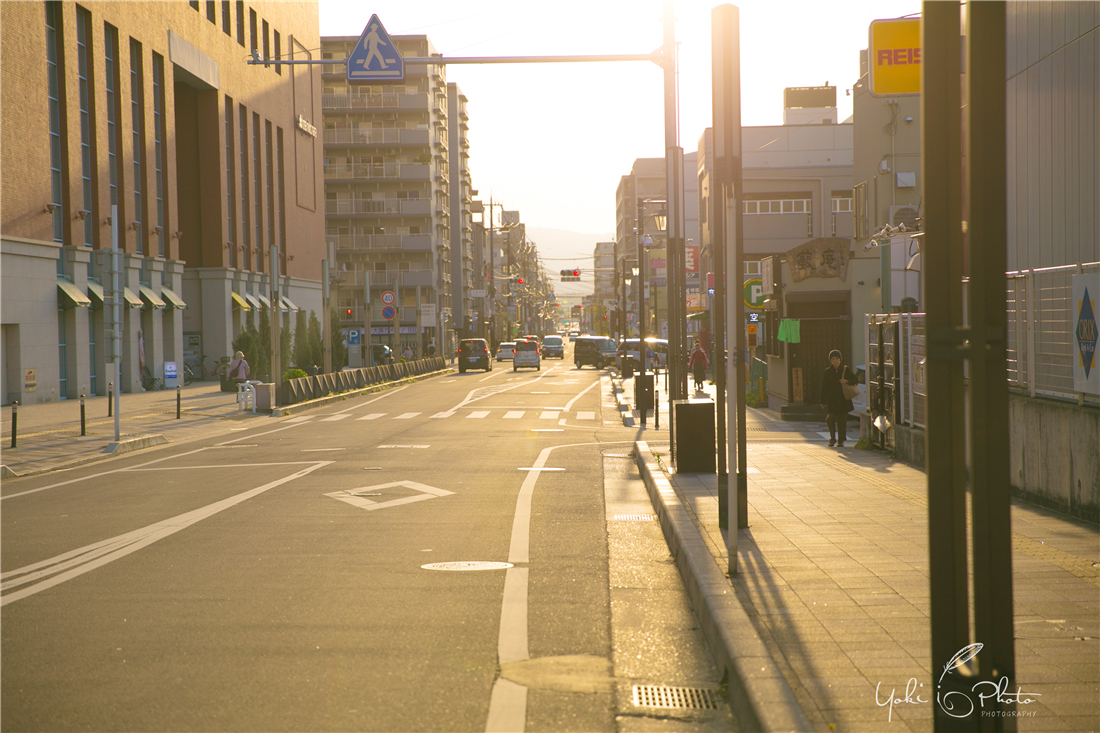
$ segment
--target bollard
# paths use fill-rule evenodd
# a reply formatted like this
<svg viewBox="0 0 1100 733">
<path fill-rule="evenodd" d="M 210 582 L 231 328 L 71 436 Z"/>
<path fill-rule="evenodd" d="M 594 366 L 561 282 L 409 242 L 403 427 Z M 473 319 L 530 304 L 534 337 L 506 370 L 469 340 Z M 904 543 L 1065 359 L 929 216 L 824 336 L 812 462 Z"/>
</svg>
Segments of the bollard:
<svg viewBox="0 0 1100 733">
<path fill-rule="evenodd" d="M 17 423 L 18 401 L 13 401 L 12 406 L 11 437 L 11 441 L 10 448 L 17 448 Z"/>
<path fill-rule="evenodd" d="M 760 377 L 758 380 L 759 394 L 759 400 L 758 404 L 764 403 L 765 395 L 764 378 Z"/>
<path fill-rule="evenodd" d="M 86 421 L 85 398 L 85 394 L 80 394 L 80 411 L 81 433 L 81 437 L 86 436 Z"/>
<path fill-rule="evenodd" d="M 660 430 L 660 420 L 659 407 L 660 401 L 659 396 L 655 390 L 654 401 L 654 426 L 656 430 Z M 666 381 L 667 379 L 667 371 L 666 373 Z M 667 388 L 667 381 L 666 386 Z"/>
<path fill-rule="evenodd" d="M 113 382 L 109 382 L 108 391 L 108 411 L 107 416 L 110 417 L 112 416 L 113 404 Z"/>
<path fill-rule="evenodd" d="M 176 388 L 177 394 L 177 413 L 176 418 L 177 420 L 181 419 L 181 389 L 178 383 Z"/>
</svg>

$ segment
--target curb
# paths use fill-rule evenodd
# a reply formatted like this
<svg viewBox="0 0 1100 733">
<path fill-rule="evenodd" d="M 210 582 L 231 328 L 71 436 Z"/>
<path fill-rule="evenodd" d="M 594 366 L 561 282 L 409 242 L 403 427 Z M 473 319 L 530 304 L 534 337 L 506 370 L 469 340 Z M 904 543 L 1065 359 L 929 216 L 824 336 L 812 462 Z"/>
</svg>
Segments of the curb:
<svg viewBox="0 0 1100 733">
<path fill-rule="evenodd" d="M 625 395 L 622 385 L 622 380 L 618 375 L 612 377 L 612 387 L 617 407 L 621 415 L 624 427 L 633 427 L 635 423 L 631 407 Z"/>
<path fill-rule="evenodd" d="M 720 569 L 661 467 L 653 458 L 647 442 L 637 441 L 634 448 L 636 461 L 659 519 L 667 543 L 682 577 L 695 613 L 719 668 L 728 680 L 728 702 L 742 730 L 760 731 L 812 731 L 813 727 L 739 601 L 729 580 Z"/>
<path fill-rule="evenodd" d="M 0 465 L 0 478 L 16 478 L 20 476 L 6 465 Z"/>
<path fill-rule="evenodd" d="M 306 410 L 346 400 L 350 398 L 385 390 L 401 384 L 415 382 L 419 380 L 451 373 L 452 369 L 448 367 L 444 369 L 419 375 L 406 377 L 393 381 L 333 394 L 307 401 L 272 409 L 269 415 L 273 417 L 285 417 Z"/>
<path fill-rule="evenodd" d="M 118 442 L 110 442 L 102 452 L 106 454 L 118 455 L 136 450 L 170 443 L 163 434 L 151 434 L 125 439 Z"/>
</svg>

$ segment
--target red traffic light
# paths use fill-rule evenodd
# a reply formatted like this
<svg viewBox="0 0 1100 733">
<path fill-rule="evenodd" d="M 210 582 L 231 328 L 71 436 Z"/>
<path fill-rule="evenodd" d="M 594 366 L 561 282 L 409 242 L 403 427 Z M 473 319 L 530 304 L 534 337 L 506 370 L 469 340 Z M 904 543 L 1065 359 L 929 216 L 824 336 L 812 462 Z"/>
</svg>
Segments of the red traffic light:
<svg viewBox="0 0 1100 733">
<path fill-rule="evenodd" d="M 347 308 L 346 311 L 346 315 L 350 317 L 352 314 L 352 310 L 351 308 Z"/>
<path fill-rule="evenodd" d="M 516 277 L 516 282 L 521 285 L 524 283 L 524 279 L 522 277 L 518 277 L 517 279 Z"/>
<path fill-rule="evenodd" d="M 580 275 L 580 271 L 578 270 L 574 270 L 572 274 L 574 275 L 572 276 L 579 277 Z"/>
</svg>

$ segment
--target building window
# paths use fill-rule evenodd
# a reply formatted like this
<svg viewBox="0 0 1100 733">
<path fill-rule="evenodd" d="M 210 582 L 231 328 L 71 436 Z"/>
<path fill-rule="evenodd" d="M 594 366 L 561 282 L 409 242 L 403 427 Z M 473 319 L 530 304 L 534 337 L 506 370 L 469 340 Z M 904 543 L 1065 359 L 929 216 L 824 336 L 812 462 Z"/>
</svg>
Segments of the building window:
<svg viewBox="0 0 1100 733">
<path fill-rule="evenodd" d="M 284 172 L 283 163 L 284 159 L 283 132 L 282 128 L 277 128 L 276 133 L 276 140 L 277 144 L 276 155 L 277 175 L 276 179 L 277 183 L 277 199 L 279 211 L 276 220 L 278 231 L 277 241 L 282 251 L 285 252 L 285 229 L 283 217 L 285 210 L 285 199 Z"/>
<path fill-rule="evenodd" d="M 744 215 L 791 214 L 812 214 L 812 199 L 771 199 L 767 200 L 745 200 L 744 205 Z"/>
<path fill-rule="evenodd" d="M 270 57 L 269 34 L 269 27 L 268 23 L 265 19 L 262 23 L 262 38 L 263 56 L 265 63 L 265 68 L 268 68 L 266 63 Z"/>
<path fill-rule="evenodd" d="M 239 45 L 245 47 L 245 8 L 243 0 L 237 0 L 236 5 L 236 38 Z"/>
<path fill-rule="evenodd" d="M 134 190 L 134 210 L 132 219 L 136 224 L 136 254 L 143 254 L 144 248 L 143 196 L 144 166 L 143 147 L 144 133 L 143 122 L 142 51 L 141 45 L 132 38 L 130 45 L 132 134 Z"/>
<path fill-rule="evenodd" d="M 231 23 L 232 7 L 231 0 L 222 0 L 222 29 L 225 34 L 232 37 L 232 21 Z"/>
<path fill-rule="evenodd" d="M 79 79 L 82 183 L 82 211 L 87 212 L 93 211 L 93 198 L 91 146 L 92 131 L 89 77 L 89 65 L 88 38 L 90 34 L 90 14 L 83 8 L 77 6 L 78 73 Z M 95 227 L 93 218 L 86 212 L 82 224 L 84 229 L 82 240 L 86 246 L 93 246 Z M 93 266 L 90 260 L 89 269 Z"/>
<path fill-rule="evenodd" d="M 866 193 L 866 180 L 856 185 L 853 190 L 853 202 L 854 234 L 856 239 L 862 239 L 868 236 L 867 208 Z"/>
<path fill-rule="evenodd" d="M 744 261 L 743 263 L 745 275 L 754 275 L 759 276 L 761 273 L 761 263 L 758 261 Z"/>
<path fill-rule="evenodd" d="M 189 4 L 194 10 L 199 11 L 200 9 L 198 0 L 189 0 Z"/>
<path fill-rule="evenodd" d="M 164 58 L 155 52 L 152 56 L 153 68 L 154 124 L 154 140 L 156 200 L 156 225 L 159 229 L 158 236 L 158 254 L 161 258 L 166 256 L 166 245 L 164 199 L 164 140 L 166 133 L 164 114 Z"/>
<path fill-rule="evenodd" d="M 206 0 L 206 15 L 209 22 L 216 24 L 216 17 L 217 13 L 216 8 L 216 0 Z"/>
<path fill-rule="evenodd" d="M 853 210 L 853 199 L 851 191 L 834 192 L 831 198 L 831 224 L 833 237 L 837 237 L 837 221 L 838 215 L 851 217 Z"/>
<path fill-rule="evenodd" d="M 52 212 L 53 238 L 56 242 L 64 242 L 63 195 L 61 161 L 62 146 L 61 137 L 61 117 L 62 113 L 59 96 L 60 85 L 58 61 L 58 26 L 60 21 L 59 2 L 46 2 L 46 10 L 48 93 L 51 178 L 51 203 L 55 206 Z M 63 273 L 63 262 L 59 256 L 58 265 L 58 274 Z"/>
<path fill-rule="evenodd" d="M 243 104 L 239 108 L 240 186 L 242 213 L 242 247 L 246 252 L 249 247 L 249 219 L 247 161 L 248 135 L 247 112 Z"/>
<path fill-rule="evenodd" d="M 258 114 L 253 114 L 253 173 L 255 220 L 255 247 L 257 251 L 261 251 L 263 244 L 263 230 L 262 203 L 263 205 L 261 143 L 262 131 L 260 118 Z"/>
<path fill-rule="evenodd" d="M 249 8 L 250 40 L 250 50 L 255 53 L 258 49 L 257 28 L 257 16 L 255 10 Z"/>
<path fill-rule="evenodd" d="M 58 392 L 60 399 L 67 399 L 67 376 L 66 313 L 64 309 L 59 307 L 57 312 L 58 330 L 59 366 L 59 390 Z"/>
<path fill-rule="evenodd" d="M 119 110 L 118 92 L 119 82 L 118 57 L 118 30 L 109 24 L 105 24 L 105 78 L 107 121 L 109 188 L 110 197 L 109 206 L 120 207 L 119 194 L 119 184 L 121 177 L 119 151 L 120 145 L 118 120 Z"/>
<path fill-rule="evenodd" d="M 274 56 L 275 60 L 281 60 L 281 37 L 279 31 L 274 31 Z M 282 71 L 282 64 L 276 64 L 275 67 L 276 72 L 281 75 Z"/>
<path fill-rule="evenodd" d="M 235 202 L 235 186 L 233 144 L 233 101 L 231 97 L 225 96 L 225 143 L 226 147 L 225 158 L 227 167 L 226 172 L 227 190 L 227 223 L 228 229 L 227 244 L 230 254 L 229 267 L 235 267 L 235 254 L 233 242 L 235 232 L 233 215 Z"/>
</svg>

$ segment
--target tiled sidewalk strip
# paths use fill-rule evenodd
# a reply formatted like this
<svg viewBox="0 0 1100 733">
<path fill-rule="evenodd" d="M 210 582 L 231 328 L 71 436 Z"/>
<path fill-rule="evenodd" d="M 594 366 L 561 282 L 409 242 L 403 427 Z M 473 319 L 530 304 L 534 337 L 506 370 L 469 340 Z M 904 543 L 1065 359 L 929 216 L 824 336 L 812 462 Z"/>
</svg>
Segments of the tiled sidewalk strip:
<svg viewBox="0 0 1100 733">
<path fill-rule="evenodd" d="M 729 703 L 743 731 L 812 731 L 813 727 L 738 600 L 730 583 L 719 567 L 645 441 L 637 441 L 635 445 L 635 456 L 670 549 L 682 576 L 696 614 L 717 664 L 728 676 Z"/>
</svg>

